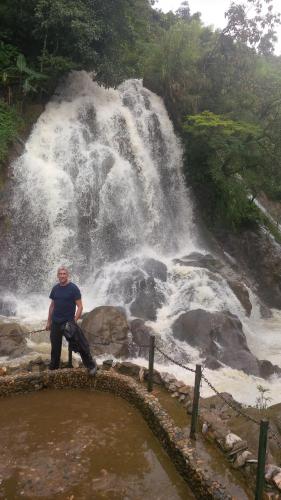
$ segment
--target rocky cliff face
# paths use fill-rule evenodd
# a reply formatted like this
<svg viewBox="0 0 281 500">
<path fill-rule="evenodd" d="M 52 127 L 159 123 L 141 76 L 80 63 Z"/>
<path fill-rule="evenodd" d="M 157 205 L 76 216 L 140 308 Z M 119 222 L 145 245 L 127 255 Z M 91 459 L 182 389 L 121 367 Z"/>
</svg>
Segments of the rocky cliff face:
<svg viewBox="0 0 281 500">
<path fill-rule="evenodd" d="M 220 240 L 223 247 L 237 262 L 240 268 L 247 276 L 258 295 L 265 303 L 267 306 L 281 309 L 281 247 L 274 239 L 271 235 L 261 228 L 256 230 L 245 230 L 238 234 L 226 233 L 220 236 Z"/>
</svg>

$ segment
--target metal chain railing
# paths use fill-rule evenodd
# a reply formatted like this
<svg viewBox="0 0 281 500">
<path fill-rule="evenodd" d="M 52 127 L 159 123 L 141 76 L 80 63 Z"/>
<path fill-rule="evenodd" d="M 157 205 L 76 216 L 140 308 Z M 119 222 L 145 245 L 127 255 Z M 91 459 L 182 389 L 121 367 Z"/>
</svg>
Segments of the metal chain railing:
<svg viewBox="0 0 281 500">
<path fill-rule="evenodd" d="M 248 420 L 254 423 L 259 426 L 261 422 L 246 413 L 240 408 L 232 402 L 226 399 L 223 394 L 219 392 L 207 378 L 202 372 L 201 374 L 201 378 L 223 402 L 227 405 L 238 414 Z M 155 345 L 156 350 L 162 354 L 166 359 L 180 367 L 195 374 L 196 370 L 184 365 L 181 363 L 175 360 L 170 356 L 161 350 L 159 346 Z M 281 441 L 278 436 L 269 425 L 269 431 L 271 435 L 277 444 L 278 447 L 281 448 Z"/>
<path fill-rule="evenodd" d="M 190 368 L 175 360 L 161 350 L 157 344 L 155 345 L 155 349 L 167 359 L 174 364 L 193 373 L 195 373 L 195 369 Z"/>
<path fill-rule="evenodd" d="M 200 395 L 200 386 L 203 380 L 216 395 L 229 407 L 237 414 L 260 427 L 258 451 L 256 486 L 255 500 L 261 500 L 263 497 L 266 456 L 267 434 L 269 432 L 277 444 L 278 448 L 281 448 L 281 441 L 276 433 L 269 424 L 269 420 L 263 420 L 259 421 L 253 417 L 249 415 L 234 403 L 225 398 L 214 386 L 203 373 L 202 366 L 196 364 L 196 370 L 176 360 L 162 350 L 155 342 L 155 335 L 149 335 L 149 345 L 138 345 L 138 347 L 145 348 L 149 348 L 148 386 L 148 391 L 151 392 L 153 388 L 154 360 L 154 356 L 155 350 L 170 362 L 190 372 L 195 373 L 194 391 L 190 431 L 190 438 L 195 439 L 198 416 L 198 412 Z M 115 341 L 101 342 L 91 340 L 92 345 L 108 346 L 114 344 L 124 345 L 124 341 Z M 69 367 L 72 367 L 72 350 L 69 345 Z M 29 334 L 38 333 L 46 330 L 43 329 L 29 332 Z M 92 333 L 84 330 L 83 333 L 91 335 L 91 337 L 96 337 Z"/>
<path fill-rule="evenodd" d="M 226 399 L 221 392 L 220 393 L 202 372 L 201 374 L 201 378 L 219 398 L 237 414 L 243 417 L 247 420 L 252 422 L 259 426 L 261 422 L 246 413 L 239 407 L 231 401 Z M 177 361 L 170 356 L 166 353 L 155 343 L 155 349 L 165 358 L 172 363 L 192 373 L 196 373 L 196 370 Z M 108 346 L 112 344 L 122 345 L 125 343 L 121 341 L 110 341 L 106 342 L 92 341 L 91 343 L 94 345 L 104 346 Z M 281 448 L 281 441 L 270 425 L 269 427 L 269 431 L 271 435 L 277 444 L 278 447 Z M 41 329 L 28 332 L 28 334 L 40 333 L 46 331 L 45 329 Z M 91 335 L 93 337 L 100 337 L 97 335 L 93 335 L 91 331 L 83 330 L 83 333 Z M 143 348 L 149 348 L 149 345 L 139 345 L 138 343 L 138 347 Z"/>
</svg>

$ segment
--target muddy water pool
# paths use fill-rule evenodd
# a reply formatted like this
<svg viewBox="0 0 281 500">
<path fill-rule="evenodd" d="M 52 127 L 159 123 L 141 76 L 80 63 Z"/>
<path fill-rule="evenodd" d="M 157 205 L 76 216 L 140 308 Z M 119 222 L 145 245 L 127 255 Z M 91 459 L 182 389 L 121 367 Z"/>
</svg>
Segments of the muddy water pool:
<svg viewBox="0 0 281 500">
<path fill-rule="evenodd" d="M 19 499 L 78 500 L 120 499 L 133 500 L 192 499 L 194 497 L 138 411 L 127 402 L 111 394 L 79 390 L 66 389 L 64 390 L 49 390 L 6 398 L 0 401 L 0 423 L 1 431 L 0 454 L 0 497 L 9 500 Z"/>
</svg>

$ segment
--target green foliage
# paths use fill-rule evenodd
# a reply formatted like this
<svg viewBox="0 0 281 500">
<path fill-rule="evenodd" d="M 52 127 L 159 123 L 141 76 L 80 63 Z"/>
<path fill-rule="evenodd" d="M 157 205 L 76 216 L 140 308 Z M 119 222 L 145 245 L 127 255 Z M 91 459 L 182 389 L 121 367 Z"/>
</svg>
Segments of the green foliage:
<svg viewBox="0 0 281 500">
<path fill-rule="evenodd" d="M 3 87 L 8 89 L 10 97 L 11 99 L 11 87 L 19 86 L 24 95 L 31 91 L 36 91 L 38 83 L 42 80 L 46 78 L 46 76 L 30 68 L 27 64 L 25 56 L 21 53 L 13 46 L 9 44 L 5 44 L 2 40 L 0 44 L 0 81 Z"/>
<path fill-rule="evenodd" d="M 1 169 L 1 165 L 5 159 L 7 154 L 10 143 L 14 140 L 23 124 L 22 120 L 15 108 L 8 105 L 4 102 L 0 100 L 0 171 Z"/>
<path fill-rule="evenodd" d="M 255 197 L 263 191 L 273 198 L 281 200 L 281 145 L 280 141 L 281 119 L 281 59 L 270 55 L 263 55 L 271 52 L 275 27 L 279 20 L 278 16 L 273 12 L 271 0 L 249 0 L 243 3 L 232 3 L 227 13 L 227 26 L 223 31 L 214 31 L 203 26 L 199 18 L 191 14 L 188 2 L 184 2 L 171 23 L 150 46 L 145 66 L 144 81 L 153 90 L 163 96 L 174 123 L 185 142 L 186 158 L 185 174 L 194 188 L 205 216 L 212 225 L 230 227 L 237 230 L 245 224 L 264 223 L 263 216 L 254 203 Z"/>
<path fill-rule="evenodd" d="M 26 57 L 27 65 L 35 71 L 48 76 L 50 81 L 46 81 L 44 87 L 47 92 L 52 92 L 54 85 L 54 80 L 70 69 L 94 70 L 98 81 L 106 85 L 115 85 L 123 79 L 132 76 L 141 76 L 141 70 L 139 60 L 142 56 L 144 49 L 144 45 L 149 39 L 153 39 L 153 27 L 157 25 L 159 15 L 152 9 L 150 0 L 81 0 L 30 0 L 26 2 L 22 0 L 2 0 L 0 7 L 0 36 L 6 43 L 11 44 Z"/>
<path fill-rule="evenodd" d="M 146 42 L 154 38 L 153 29 L 157 24 L 161 16 L 152 9 L 153 0 L 72 0 L 2 0 L 0 4 L 0 97 L 8 104 L 22 110 L 31 99 L 45 100 L 54 90 L 60 78 L 73 69 L 81 69 L 94 71 L 96 80 L 105 85 L 116 85 L 126 78 L 130 77 L 141 76 Z M 0 155 L 2 158 L 7 152 L 6 139 L 2 139 Z M 13 138 L 12 129 L 6 126 L 4 136 Z"/>
<path fill-rule="evenodd" d="M 191 19 L 188 23 L 184 20 L 180 19 L 170 27 L 168 31 L 162 32 L 159 39 L 149 46 L 144 72 L 144 81 L 147 86 L 164 97 L 167 106 L 177 126 L 181 123 L 182 116 L 188 113 L 194 113 L 199 112 L 202 96 L 206 90 L 206 79 L 202 77 L 199 67 L 202 56 L 208 49 L 209 41 L 212 36 L 211 31 L 207 28 L 203 28 L 199 19 Z"/>
<path fill-rule="evenodd" d="M 259 53 L 267 55 L 273 52 L 273 44 L 276 40 L 276 33 L 275 29 L 276 25 L 280 24 L 280 14 L 273 11 L 273 0 L 265 0 L 265 2 L 258 0 L 247 0 L 247 3 L 240 3 L 232 2 L 228 10 L 225 15 L 228 21 L 226 28 L 223 31 L 223 35 L 228 34 L 235 40 L 256 48 Z"/>
<path fill-rule="evenodd" d="M 253 201 L 253 193 L 259 189 L 258 183 L 264 187 L 263 163 L 264 159 L 263 149 L 259 141 L 262 131 L 260 126 L 250 123 L 234 121 L 226 117 L 216 115 L 211 112 L 206 111 L 201 114 L 187 117 L 183 128 L 186 135 L 188 175 L 200 199 L 205 202 L 204 206 L 210 221 L 213 225 L 224 224 L 236 229 L 243 225 L 253 223 L 259 219 L 259 212 Z"/>
</svg>

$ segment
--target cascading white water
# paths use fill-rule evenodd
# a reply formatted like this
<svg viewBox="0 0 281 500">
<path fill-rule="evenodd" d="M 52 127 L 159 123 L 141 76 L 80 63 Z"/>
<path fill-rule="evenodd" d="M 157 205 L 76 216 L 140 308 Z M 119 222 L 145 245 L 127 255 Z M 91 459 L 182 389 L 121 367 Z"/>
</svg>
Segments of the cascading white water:
<svg viewBox="0 0 281 500">
<path fill-rule="evenodd" d="M 210 311 L 227 310 L 239 316 L 251 338 L 251 347 L 255 350 L 250 321 L 246 319 L 242 306 L 223 278 L 199 267 L 185 266 L 177 262 L 175 258 L 197 251 L 204 253 L 199 244 L 193 219 L 191 200 L 182 177 L 182 147 L 174 133 L 162 100 L 143 87 L 141 81 L 129 80 L 115 90 L 99 87 L 86 72 L 73 73 L 58 91 L 37 122 L 27 143 L 25 152 L 13 165 L 15 184 L 11 202 L 11 218 L 13 222 L 9 244 L 9 262 L 6 269 L 6 290 L 11 282 L 10 293 L 17 303 L 16 315 L 30 324 L 46 317 L 48 302 L 48 292 L 54 281 L 57 267 L 62 263 L 71 267 L 73 280 L 81 286 L 86 311 L 103 304 L 123 306 L 130 315 L 130 307 L 136 295 L 135 281 L 151 276 L 151 265 L 161 303 L 152 324 L 156 331 L 168 340 L 174 320 L 184 311 L 200 308 Z M 219 372 L 210 372 L 210 378 L 220 384 L 219 388 L 233 393 L 240 400 L 245 399 L 241 387 L 253 384 L 253 378 L 226 367 Z M 279 397 L 281 381 L 270 381 L 273 392 Z M 197 350 L 181 345 L 179 349 L 187 349 L 193 360 L 198 360 Z M 156 278 L 165 268 L 168 278 L 163 280 Z"/>
<path fill-rule="evenodd" d="M 35 127 L 27 143 L 25 152 L 14 165 L 14 174 L 17 181 L 13 206 L 14 233 L 17 242 L 14 246 L 17 274 L 24 283 L 24 289 L 42 289 L 42 281 L 49 286 L 52 282 L 57 267 L 62 261 L 71 266 L 75 277 L 83 281 L 104 264 L 136 252 L 140 254 L 145 246 L 163 254 L 174 253 L 179 249 L 195 247 L 191 219 L 192 215 L 181 174 L 181 147 L 173 132 L 172 127 L 160 98 L 143 88 L 140 81 L 133 80 L 126 82 L 116 90 L 102 88 L 92 81 L 88 74 L 82 72 L 72 74 L 65 86 L 48 105 Z M 40 268 L 44 279 L 38 282 L 38 270 L 34 275 L 33 268 Z"/>
</svg>

